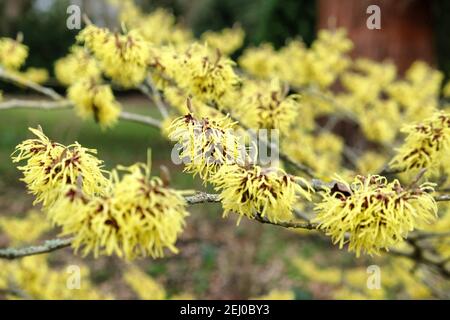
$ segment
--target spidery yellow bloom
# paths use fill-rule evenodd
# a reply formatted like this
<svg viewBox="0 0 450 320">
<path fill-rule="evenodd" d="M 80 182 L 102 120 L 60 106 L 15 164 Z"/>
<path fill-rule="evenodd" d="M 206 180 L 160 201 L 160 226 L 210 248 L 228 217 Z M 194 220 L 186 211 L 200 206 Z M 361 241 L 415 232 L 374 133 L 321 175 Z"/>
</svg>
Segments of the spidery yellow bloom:
<svg viewBox="0 0 450 320">
<path fill-rule="evenodd" d="M 203 46 L 194 44 L 181 56 L 178 59 L 177 72 L 174 72 L 175 80 L 180 87 L 186 90 L 187 94 L 190 94 L 204 101 L 210 101 L 220 103 L 224 96 L 229 91 L 233 91 L 239 83 L 240 79 L 233 70 L 234 62 L 228 58 L 224 57 L 219 51 L 215 51 L 212 55 L 207 46 Z"/>
<path fill-rule="evenodd" d="M 87 50 L 82 47 L 74 46 L 70 49 L 70 53 L 66 56 L 60 59 L 55 62 L 55 73 L 57 80 L 64 85 L 69 86 L 73 84 L 81 79 L 86 78 L 95 79 L 93 80 L 99 81 L 101 77 L 101 71 L 96 60 L 91 56 Z"/>
<path fill-rule="evenodd" d="M 438 112 L 431 117 L 417 124 L 405 126 L 402 130 L 407 136 L 404 143 L 397 151 L 397 153 L 390 163 L 390 167 L 394 169 L 409 170 L 427 168 L 430 174 L 437 172 L 440 166 L 445 164 L 450 155 L 450 116 L 442 112 Z"/>
<path fill-rule="evenodd" d="M 426 183 L 411 189 L 402 187 L 398 180 L 389 183 L 384 176 L 368 176 L 356 176 L 351 185 L 338 177 L 335 186 L 323 195 L 323 200 L 314 208 L 319 212 L 314 221 L 319 223 L 319 229 L 324 230 L 327 235 L 331 236 L 334 243 L 338 243 L 341 249 L 345 243 L 349 243 L 349 251 L 355 251 L 358 257 L 360 253 L 377 254 L 383 249 L 387 250 L 392 246 L 399 243 L 414 229 L 421 223 L 431 223 L 437 216 L 437 206 L 433 196 L 429 194 L 434 190 L 432 184 Z"/>
<path fill-rule="evenodd" d="M 101 68 L 108 77 L 118 84 L 127 88 L 139 85 L 145 78 L 150 55 L 149 43 L 145 41 L 137 30 L 132 30 L 125 34 L 111 33 L 109 30 L 100 28 L 93 25 L 90 25 L 83 29 L 77 37 L 78 41 L 83 42 L 88 49 L 93 52 L 95 58 L 99 60 Z"/>
<path fill-rule="evenodd" d="M 435 112 L 439 104 L 439 97 L 443 75 L 441 72 L 432 68 L 422 61 L 417 61 L 406 71 L 405 78 L 394 82 L 385 89 L 390 98 L 399 103 L 403 110 L 405 122 L 416 122 L 429 117 Z"/>
<path fill-rule="evenodd" d="M 17 41 L 9 38 L 0 38 L 0 66 L 2 66 L 6 69 L 16 70 L 20 68 L 24 63 L 28 55 L 28 47 Z"/>
<path fill-rule="evenodd" d="M 243 165 L 233 164 L 222 166 L 213 177 L 212 182 L 215 186 L 216 190 L 220 191 L 220 196 L 224 210 L 224 217 L 233 212 L 240 215 L 238 222 L 244 216 L 250 219 L 254 219 L 256 215 L 267 218 L 270 222 L 286 221 L 293 218 L 293 207 L 299 194 L 309 200 L 311 199 L 311 189 L 307 181 L 301 178 L 295 178 L 285 173 L 282 169 L 276 168 L 262 168 L 256 165 Z M 294 179 L 300 179 L 306 188 L 301 187 Z"/>
<path fill-rule="evenodd" d="M 218 49 L 221 53 L 228 56 L 238 49 L 243 45 L 245 34 L 243 28 L 237 27 L 223 29 L 219 32 L 207 31 L 201 35 L 201 40 L 203 41 L 210 47 L 214 49 Z"/>
<path fill-rule="evenodd" d="M 24 79 L 40 84 L 44 83 L 48 80 L 49 76 L 48 72 L 46 69 L 40 68 L 35 68 L 31 67 L 26 69 L 26 70 L 22 72 L 18 72 L 17 75 L 23 79 Z"/>
<path fill-rule="evenodd" d="M 114 125 L 117 121 L 121 111 L 120 104 L 116 101 L 113 93 L 109 85 L 101 84 L 96 83 L 93 79 L 85 79 L 77 82 L 70 86 L 67 94 L 69 99 L 74 102 L 76 111 L 79 116 L 85 119 L 89 117 L 94 117 L 95 121 L 99 123 L 103 127 L 109 127 Z"/>
<path fill-rule="evenodd" d="M 24 174 L 22 179 L 27 185 L 29 192 L 36 196 L 35 203 L 41 203 L 45 207 L 49 207 L 57 200 L 60 191 L 64 186 L 78 184 L 85 194 L 90 195 L 101 194 L 105 187 L 110 182 L 103 176 L 102 162 L 95 157 L 96 150 L 83 148 L 80 144 L 76 143 L 66 146 L 49 140 L 42 131 L 30 128 L 30 130 L 37 138 L 26 140 L 17 146 L 12 158 L 14 163 L 20 162 L 25 160 L 26 164 L 17 168 Z"/>
<path fill-rule="evenodd" d="M 174 141 L 178 142 L 179 157 L 185 164 L 185 171 L 199 175 L 203 180 L 208 181 L 217 171 L 220 167 L 226 163 L 240 163 L 244 160 L 246 155 L 245 148 L 233 131 L 234 123 L 227 117 L 215 119 L 203 118 L 199 120 L 191 114 L 174 119 L 170 128 L 169 138 Z"/>
<path fill-rule="evenodd" d="M 188 214 L 184 198 L 181 193 L 165 186 L 162 180 L 156 177 L 150 178 L 149 168 L 142 164 L 137 164 L 128 168 L 122 168 L 126 172 L 121 178 L 117 171 L 113 172 L 113 180 L 108 194 L 100 197 L 87 197 L 73 187 L 66 190 L 64 197 L 60 197 L 50 211 L 49 216 L 56 224 L 61 225 L 64 235 L 73 235 L 74 239 L 72 245 L 76 251 L 81 250 L 84 256 L 92 252 L 94 256 L 115 254 L 128 260 L 149 256 L 156 258 L 164 256 L 164 249 L 168 249 L 173 252 L 177 252 L 175 245 L 178 236 L 183 230 L 185 223 L 185 218 Z"/>
<path fill-rule="evenodd" d="M 193 40 L 194 36 L 190 30 L 177 23 L 174 14 L 163 8 L 157 8 L 149 14 L 144 13 L 130 0 L 122 1 L 117 1 L 120 9 L 119 20 L 127 25 L 126 26 L 139 31 L 146 40 L 155 45 L 172 45 L 178 47 L 186 46 Z"/>
<path fill-rule="evenodd" d="M 247 81 L 242 88 L 242 96 L 235 104 L 236 113 L 248 127 L 255 129 L 279 129 L 283 135 L 290 132 L 291 127 L 294 123 L 300 110 L 299 95 L 287 95 L 287 87 L 285 87 L 277 80 L 269 82 L 258 81 L 260 82 Z"/>
<path fill-rule="evenodd" d="M 272 45 L 265 43 L 256 48 L 254 47 L 246 49 L 240 57 L 238 61 L 239 65 L 248 73 L 259 78 L 266 79 L 270 77 L 276 71 L 279 66 L 278 59 L 276 52 Z"/>
<path fill-rule="evenodd" d="M 276 77 L 295 86 L 301 86 L 312 85 L 324 89 L 333 84 L 339 75 L 350 66 L 350 59 L 346 56 L 347 52 L 351 50 L 353 44 L 347 37 L 344 29 L 332 30 L 320 30 L 317 38 L 313 43 L 309 49 L 299 40 L 290 41 L 286 46 L 276 52 L 270 44 L 264 44 L 257 48 L 250 48 L 245 51 L 239 60 L 239 63 L 244 70 L 255 76 L 265 79 Z"/>
</svg>

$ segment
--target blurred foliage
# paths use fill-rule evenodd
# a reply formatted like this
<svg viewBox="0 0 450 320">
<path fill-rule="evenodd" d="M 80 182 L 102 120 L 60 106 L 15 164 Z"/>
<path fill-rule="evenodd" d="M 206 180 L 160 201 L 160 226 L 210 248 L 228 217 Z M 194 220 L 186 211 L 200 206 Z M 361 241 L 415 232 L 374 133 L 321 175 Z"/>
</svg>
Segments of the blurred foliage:
<svg viewBox="0 0 450 320">
<path fill-rule="evenodd" d="M 315 9 L 316 5 L 314 0 L 256 0 L 252 1 L 232 0 L 227 1 L 213 0 L 199 0 L 193 8 L 191 24 L 194 31 L 197 35 L 208 29 L 219 30 L 225 27 L 229 27 L 238 21 L 247 33 L 246 44 L 258 45 L 263 42 L 271 42 L 277 47 L 282 46 L 287 38 L 302 37 L 307 44 L 311 43 L 315 35 Z"/>
<path fill-rule="evenodd" d="M 449 78 L 450 74 L 450 43 L 449 39 L 450 29 L 450 1 L 446 0 L 436 0 L 432 2 L 433 8 L 434 22 L 435 38 L 438 66 L 438 68 L 443 71 L 447 79 Z"/>
<path fill-rule="evenodd" d="M 257 45 L 264 42 L 271 42 L 277 47 L 282 46 L 288 38 L 301 37 L 309 45 L 315 36 L 316 14 L 316 0 L 310 0 L 156 0 L 135 0 L 146 11 L 150 11 L 156 7 L 165 7 L 171 10 L 198 35 L 209 29 L 218 30 L 239 23 L 246 32 L 245 45 Z M 24 11 L 20 18 L 8 25 L 8 30 L 4 30 L 4 22 L 0 34 L 4 36 L 15 37 L 20 29 L 24 34 L 24 43 L 29 46 L 31 53 L 26 66 L 43 67 L 53 70 L 52 62 L 66 54 L 69 46 L 73 43 L 76 32 L 55 26 L 65 26 L 67 16 L 66 9 L 70 0 L 62 0 L 54 1 L 48 12 L 43 13 L 36 9 L 35 2 L 26 0 L 23 6 Z M 435 25 L 435 39 L 439 68 L 444 71 L 448 78 L 450 72 L 450 44 L 448 40 L 448 36 L 450 29 L 450 2 L 446 0 L 436 0 L 432 2 Z M 0 17 L 3 17 L 5 1 L 0 4 Z"/>
<path fill-rule="evenodd" d="M 301 36 L 308 44 L 314 39 L 315 13 L 315 0 L 229 0 L 225 1 L 217 0 L 169 0 L 141 1 L 135 1 L 143 7 L 145 11 L 150 11 L 156 7 L 163 7 L 168 8 L 178 16 L 180 21 L 188 25 L 198 35 L 207 30 L 219 30 L 237 23 L 241 24 L 246 32 L 246 45 L 256 45 L 262 42 L 271 42 L 278 47 L 284 44 L 286 39 Z M 73 42 L 76 30 L 72 31 L 65 28 L 67 15 L 66 9 L 70 0 L 58 0 L 44 13 L 36 8 L 36 1 L 27 2 L 19 19 L 8 25 L 8 30 L 0 30 L 1 35 L 15 38 L 18 31 L 22 31 L 24 35 L 24 42 L 30 49 L 31 54 L 26 66 L 43 67 L 52 70 L 54 61 L 66 54 L 68 49 Z M 0 18 L 3 11 L 2 5 L 0 3 Z"/>
<path fill-rule="evenodd" d="M 66 10 L 70 1 L 66 0 L 54 1 L 54 4 L 45 12 L 38 10 L 33 6 L 26 6 L 25 10 L 18 20 L 8 28 L 8 33 L 1 32 L 2 36 L 16 37 L 17 32 L 21 31 L 24 36 L 24 43 L 29 47 L 31 53 L 27 61 L 27 66 L 40 67 L 44 67 L 49 70 L 53 70 L 53 61 L 66 54 L 69 46 L 73 44 L 77 30 L 72 31 L 66 28 L 66 21 L 67 17 Z"/>
</svg>

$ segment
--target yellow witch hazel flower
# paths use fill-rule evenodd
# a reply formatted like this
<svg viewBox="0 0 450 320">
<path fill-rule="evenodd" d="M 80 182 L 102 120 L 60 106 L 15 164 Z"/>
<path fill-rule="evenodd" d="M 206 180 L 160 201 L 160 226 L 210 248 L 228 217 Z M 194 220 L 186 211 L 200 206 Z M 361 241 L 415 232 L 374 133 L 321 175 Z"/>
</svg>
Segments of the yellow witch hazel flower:
<svg viewBox="0 0 450 320">
<path fill-rule="evenodd" d="M 234 90 L 239 83 L 239 78 L 233 70 L 234 62 L 228 58 L 224 57 L 218 50 L 212 54 L 210 49 L 206 46 L 194 44 L 179 58 L 179 67 L 178 72 L 174 72 L 175 80 L 180 87 L 187 91 L 187 93 L 196 97 L 204 101 L 220 102 L 227 92 Z"/>
<path fill-rule="evenodd" d="M 128 260 L 149 256 L 156 258 L 164 256 L 164 248 L 177 253 L 175 245 L 178 236 L 183 230 L 185 223 L 185 218 L 188 214 L 183 194 L 167 187 L 160 178 L 154 177 L 150 178 L 149 166 L 142 164 L 137 164 L 128 168 L 122 168 L 126 173 L 120 178 L 118 171 L 113 171 L 113 178 L 109 193 L 101 197 L 86 197 L 74 187 L 70 188 L 66 191 L 65 196 L 60 198 L 50 210 L 49 216 L 55 224 L 62 225 L 63 235 L 74 235 L 72 246 L 86 255 L 92 252 L 94 256 L 115 254 Z"/>
<path fill-rule="evenodd" d="M 168 44 L 178 46 L 186 45 L 193 39 L 193 35 L 191 31 L 176 23 L 176 18 L 174 14 L 163 8 L 156 8 L 155 10 L 148 14 L 143 13 L 139 7 L 131 0 L 122 0 L 118 1 L 115 1 L 120 11 L 118 19 L 133 29 L 137 29 L 141 33 L 145 40 L 149 41 L 154 45 L 166 45 Z"/>
<path fill-rule="evenodd" d="M 131 30 L 125 34 L 113 33 L 106 29 L 103 29 L 93 25 L 90 25 L 83 29 L 77 37 L 78 41 L 83 42 L 88 49 L 93 52 L 94 56 L 98 60 L 103 71 L 109 77 L 116 83 L 126 88 L 133 87 L 141 83 L 145 78 L 147 71 L 147 66 L 150 56 L 150 49 L 148 44 L 137 30 Z"/>
<path fill-rule="evenodd" d="M 236 26 L 232 28 L 228 28 L 224 29 L 219 32 L 207 31 L 201 35 L 201 40 L 203 41 L 210 47 L 214 49 L 218 49 L 222 54 L 227 55 L 231 54 L 242 46 L 244 39 L 245 35 L 244 30 L 240 27 Z"/>
<path fill-rule="evenodd" d="M 349 251 L 355 251 L 357 256 L 362 253 L 379 254 L 382 249 L 388 250 L 392 246 L 401 242 L 408 234 L 420 224 L 433 222 L 437 215 L 437 206 L 433 197 L 430 193 L 434 191 L 432 184 L 425 183 L 417 187 L 403 188 L 398 180 L 389 183 L 385 177 L 374 175 L 366 176 L 356 176 L 351 184 L 337 177 L 335 186 L 324 193 L 322 202 L 318 203 L 315 209 L 319 212 L 314 221 L 319 223 L 318 228 L 324 230 L 327 235 L 331 236 L 334 243 L 338 243 L 341 249 L 347 242 Z"/>
<path fill-rule="evenodd" d="M 276 223 L 280 221 L 286 221 L 293 218 L 293 207 L 299 194 L 311 201 L 311 189 L 307 181 L 301 178 L 291 176 L 285 173 L 282 169 L 276 168 L 263 168 L 259 166 L 250 164 L 246 165 L 233 164 L 222 166 L 213 177 L 212 182 L 215 186 L 216 190 L 220 191 L 220 196 L 224 210 L 224 217 L 233 212 L 240 215 L 238 222 L 244 216 L 250 219 L 254 219 L 256 215 L 266 218 L 270 221 Z M 301 180 L 303 186 L 302 188 L 296 180 Z"/>
<path fill-rule="evenodd" d="M 10 69 L 15 70 L 19 69 L 25 61 L 28 55 L 28 47 L 20 42 L 13 39 L 7 38 L 0 38 L 0 65 L 6 69 Z"/>
<path fill-rule="evenodd" d="M 47 70 L 43 68 L 37 68 L 31 67 L 29 68 L 28 68 L 24 71 L 19 73 L 18 76 L 24 79 L 31 81 L 35 83 L 41 84 L 45 83 L 48 79 L 49 75 Z"/>
<path fill-rule="evenodd" d="M 443 112 L 438 112 L 431 117 L 417 124 L 405 126 L 402 131 L 408 134 L 403 145 L 397 151 L 397 153 L 390 163 L 390 167 L 394 169 L 407 170 L 412 170 L 416 169 L 427 168 L 430 174 L 437 172 L 440 166 L 446 162 L 450 155 L 450 115 Z"/>
<path fill-rule="evenodd" d="M 17 168 L 22 172 L 24 177 L 22 179 L 27 185 L 29 192 L 36 196 L 35 203 L 40 203 L 47 208 L 54 204 L 60 194 L 60 190 L 67 185 L 73 185 L 78 184 L 82 191 L 88 195 L 92 195 L 101 194 L 105 187 L 110 182 L 103 176 L 102 162 L 95 157 L 96 150 L 83 148 L 78 142 L 71 145 L 67 146 L 51 141 L 41 130 L 29 128 L 30 131 L 38 138 L 26 140 L 17 146 L 12 158 L 14 163 L 20 162 L 26 160 L 26 164 Z"/>
<path fill-rule="evenodd" d="M 405 79 L 396 81 L 390 84 L 386 89 L 389 97 L 399 103 L 402 108 L 406 122 L 419 121 L 432 115 L 435 111 L 439 104 L 439 96 L 444 75 L 439 71 L 432 68 L 423 61 L 415 61 L 406 72 Z"/>
<path fill-rule="evenodd" d="M 74 46 L 70 49 L 70 53 L 66 56 L 56 61 L 55 66 L 55 74 L 58 81 L 64 85 L 69 86 L 80 80 L 80 79 L 87 78 L 98 80 L 100 80 L 101 76 L 101 72 L 97 62 L 89 53 L 87 50 L 82 47 L 78 46 Z"/>
<path fill-rule="evenodd" d="M 116 123 L 120 114 L 121 110 L 120 104 L 116 101 L 110 86 L 105 84 L 98 84 L 94 79 L 83 79 L 70 86 L 67 93 L 68 97 L 75 105 L 75 109 L 79 116 L 85 119 L 93 116 L 96 122 L 97 122 L 103 127 L 110 127 Z"/>
<path fill-rule="evenodd" d="M 243 161 L 245 157 L 245 147 L 233 132 L 234 123 L 227 117 L 212 119 L 206 118 L 198 119 L 190 113 L 174 120 L 171 124 L 169 138 L 174 141 L 178 142 L 179 157 L 185 164 L 185 171 L 199 175 L 205 182 L 210 180 L 210 179 L 224 163 L 238 163 Z"/>
<path fill-rule="evenodd" d="M 272 45 L 267 43 L 265 43 L 257 47 L 253 47 L 246 49 L 240 57 L 238 62 L 241 67 L 247 72 L 252 75 L 259 78 L 265 79 L 271 76 L 279 67 L 279 60 L 277 56 L 276 57 L 276 52 Z"/>
<path fill-rule="evenodd" d="M 283 135 L 289 133 L 291 126 L 296 120 L 300 105 L 298 101 L 300 97 L 299 95 L 287 95 L 288 88 L 282 85 L 281 81 L 275 80 L 270 82 L 258 81 L 259 82 L 250 81 L 246 81 L 242 89 L 244 95 L 236 107 L 236 112 L 246 125 L 251 128 L 258 129 L 279 129 Z"/>
</svg>

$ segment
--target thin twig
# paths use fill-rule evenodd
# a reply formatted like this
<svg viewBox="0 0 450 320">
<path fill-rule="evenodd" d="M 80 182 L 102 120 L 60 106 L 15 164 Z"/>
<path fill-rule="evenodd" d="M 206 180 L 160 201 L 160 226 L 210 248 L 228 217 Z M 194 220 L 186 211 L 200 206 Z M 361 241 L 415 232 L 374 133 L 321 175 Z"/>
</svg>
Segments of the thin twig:
<svg viewBox="0 0 450 320">
<path fill-rule="evenodd" d="M 54 239 L 45 241 L 42 245 L 33 246 L 18 248 L 12 248 L 0 249 L 0 258 L 12 260 L 13 259 L 29 256 L 47 253 L 53 252 L 53 251 L 67 247 L 71 245 L 72 238 L 68 238 L 62 239 L 56 238 L 58 239 Z"/>
<path fill-rule="evenodd" d="M 155 88 L 153 84 L 149 79 L 148 83 L 148 87 L 146 84 L 142 84 L 138 87 L 141 92 L 152 101 L 153 101 L 156 106 L 158 109 L 161 115 L 164 119 L 168 117 L 168 114 L 167 107 L 163 101 L 161 96 L 157 88 L 156 87 Z"/>
<path fill-rule="evenodd" d="M 120 119 L 148 125 L 155 127 L 159 129 L 163 126 L 162 125 L 160 121 L 148 116 L 122 111 L 120 115 L 119 116 Z"/>
<path fill-rule="evenodd" d="M 37 100 L 29 100 L 11 99 L 11 100 L 0 102 L 0 110 L 4 110 L 16 108 L 28 108 L 35 109 L 52 110 L 59 109 L 72 108 L 73 104 L 68 100 L 49 101 L 41 100 L 35 101 Z"/>
<path fill-rule="evenodd" d="M 443 195 L 436 196 L 434 197 L 435 201 L 441 202 L 439 201 L 450 201 L 450 194 L 445 194 Z"/>
<path fill-rule="evenodd" d="M 0 110 L 4 110 L 16 108 L 25 108 L 47 110 L 52 110 L 73 108 L 73 103 L 68 100 L 48 101 L 24 100 L 12 99 L 4 102 L 0 102 Z M 130 121 L 147 125 L 161 129 L 161 123 L 160 121 L 148 116 L 122 111 L 118 117 L 123 120 Z"/>
<path fill-rule="evenodd" d="M 62 100 L 65 98 L 59 94 L 54 90 L 50 88 L 42 86 L 34 82 L 29 80 L 7 71 L 0 67 L 0 78 L 8 82 L 18 84 L 24 86 L 37 92 L 47 96 L 54 100 Z"/>
<path fill-rule="evenodd" d="M 216 203 L 220 202 L 220 196 L 217 194 L 210 194 L 203 192 L 199 192 L 194 195 L 185 197 L 187 203 L 190 205 L 198 204 L 203 203 Z"/>
</svg>

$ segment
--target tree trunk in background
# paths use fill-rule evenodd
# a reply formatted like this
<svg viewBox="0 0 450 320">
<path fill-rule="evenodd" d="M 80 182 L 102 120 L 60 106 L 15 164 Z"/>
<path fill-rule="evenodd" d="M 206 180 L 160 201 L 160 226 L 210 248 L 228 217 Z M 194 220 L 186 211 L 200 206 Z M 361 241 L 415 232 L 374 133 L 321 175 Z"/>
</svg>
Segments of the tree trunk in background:
<svg viewBox="0 0 450 320">
<path fill-rule="evenodd" d="M 352 57 L 366 57 L 381 61 L 389 58 L 395 62 L 402 73 L 416 60 L 422 60 L 434 65 L 435 60 L 433 36 L 431 4 L 429 0 L 318 0 L 318 28 L 345 27 L 355 45 Z M 367 7 L 371 5 L 378 5 L 381 10 L 381 29 L 369 30 L 366 25 L 367 18 L 371 15 L 366 13 Z"/>
<path fill-rule="evenodd" d="M 16 31 L 12 28 L 11 24 L 16 22 L 20 17 L 20 16 L 24 11 L 27 8 L 31 5 L 31 0 L 6 0 L 3 4 L 3 12 L 0 13 L 0 21 L 1 35 L 8 35 L 13 36 L 12 33 Z"/>
</svg>

